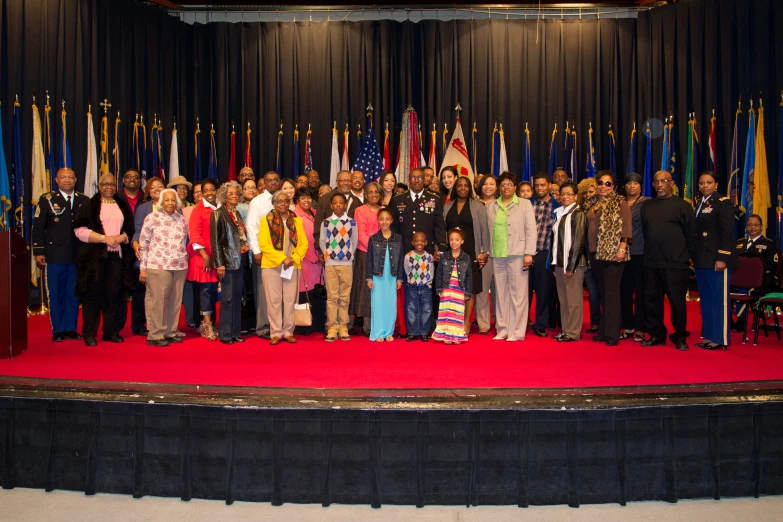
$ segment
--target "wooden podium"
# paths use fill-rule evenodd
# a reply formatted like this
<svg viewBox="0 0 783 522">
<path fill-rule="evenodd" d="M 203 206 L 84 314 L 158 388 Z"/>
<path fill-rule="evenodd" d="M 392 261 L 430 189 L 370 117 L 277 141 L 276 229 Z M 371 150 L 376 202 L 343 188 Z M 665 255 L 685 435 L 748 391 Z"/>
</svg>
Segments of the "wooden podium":
<svg viewBox="0 0 783 522">
<path fill-rule="evenodd" d="M 28 264 L 27 245 L 23 238 L 13 231 L 0 231 L 0 359 L 12 358 L 22 353 L 27 347 L 27 328 Z"/>
</svg>

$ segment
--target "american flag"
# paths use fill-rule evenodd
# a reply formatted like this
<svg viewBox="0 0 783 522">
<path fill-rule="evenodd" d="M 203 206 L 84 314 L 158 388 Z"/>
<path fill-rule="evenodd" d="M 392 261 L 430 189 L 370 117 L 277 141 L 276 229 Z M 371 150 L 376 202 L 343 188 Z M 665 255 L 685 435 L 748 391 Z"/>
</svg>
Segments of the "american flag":
<svg viewBox="0 0 783 522">
<path fill-rule="evenodd" d="M 367 113 L 367 128 L 360 152 L 354 165 L 354 170 L 360 170 L 364 175 L 365 183 L 377 181 L 384 169 L 384 162 L 373 133 L 371 113 Z"/>
</svg>

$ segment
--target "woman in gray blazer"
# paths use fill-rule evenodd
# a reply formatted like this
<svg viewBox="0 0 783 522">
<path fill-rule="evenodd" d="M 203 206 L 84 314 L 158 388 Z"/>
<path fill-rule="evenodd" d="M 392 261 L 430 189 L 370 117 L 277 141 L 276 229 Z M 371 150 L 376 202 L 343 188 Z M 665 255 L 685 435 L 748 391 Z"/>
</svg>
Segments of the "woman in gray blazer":
<svg viewBox="0 0 783 522">
<path fill-rule="evenodd" d="M 529 270 L 536 252 L 537 229 L 533 207 L 529 200 L 518 197 L 515 193 L 516 184 L 514 175 L 505 171 L 498 179 L 501 197 L 487 207 L 489 242 L 489 253 L 493 261 L 497 294 L 496 333 L 495 340 L 519 341 L 525 338 L 529 308 Z"/>
<path fill-rule="evenodd" d="M 488 243 L 489 237 L 486 210 L 483 204 L 474 199 L 472 183 L 468 177 L 460 176 L 453 185 L 453 199 L 444 205 L 443 213 L 447 231 L 456 228 L 461 229 L 465 235 L 465 241 L 462 248 L 471 260 L 472 274 L 472 292 L 471 297 L 465 304 L 465 325 L 466 335 L 469 335 L 471 324 L 470 320 L 476 301 L 476 295 L 483 291 L 481 272 L 489 257 L 488 252 L 489 248 Z"/>
</svg>

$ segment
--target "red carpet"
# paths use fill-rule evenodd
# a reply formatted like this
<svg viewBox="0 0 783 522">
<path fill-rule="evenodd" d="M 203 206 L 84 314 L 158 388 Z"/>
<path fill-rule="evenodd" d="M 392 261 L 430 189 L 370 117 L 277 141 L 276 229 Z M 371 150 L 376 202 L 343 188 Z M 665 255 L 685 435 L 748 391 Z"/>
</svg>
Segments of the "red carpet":
<svg viewBox="0 0 783 522">
<path fill-rule="evenodd" d="M 372 343 L 360 335 L 347 342 L 325 343 L 320 335 L 302 336 L 297 344 L 272 346 L 266 341 L 252 337 L 247 342 L 230 346 L 203 340 L 182 325 L 188 336 L 184 343 L 163 348 L 146 347 L 145 338 L 131 335 L 129 328 L 122 332 L 127 341 L 120 345 L 104 342 L 93 348 L 86 347 L 80 340 L 52 344 L 48 316 L 29 318 L 29 349 L 14 360 L 0 360 L 0 375 L 63 379 L 300 388 L 418 389 L 435 388 L 550 388 L 681 384 L 783 379 L 783 347 L 772 332 L 769 339 L 760 338 L 758 347 L 740 344 L 740 334 L 733 334 L 733 344 L 728 352 L 709 352 L 694 347 L 700 328 L 699 305 L 689 302 L 690 351 L 682 353 L 675 350 L 672 344 L 647 348 L 628 340 L 614 347 L 592 342 L 585 332 L 582 342 L 565 344 L 537 337 L 530 332 L 525 342 L 492 341 L 492 335 L 472 334 L 468 343 L 455 346 L 397 340 L 392 343 Z"/>
</svg>

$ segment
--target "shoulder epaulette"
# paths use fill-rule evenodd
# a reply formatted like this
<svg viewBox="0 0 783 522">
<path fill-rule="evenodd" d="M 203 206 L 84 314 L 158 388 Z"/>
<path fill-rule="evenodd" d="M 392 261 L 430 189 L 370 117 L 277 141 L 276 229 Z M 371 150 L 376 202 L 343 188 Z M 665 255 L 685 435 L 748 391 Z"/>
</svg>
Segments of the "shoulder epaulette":
<svg viewBox="0 0 783 522">
<path fill-rule="evenodd" d="M 720 197 L 720 201 L 723 201 L 730 200 L 730 197 L 726 196 L 725 196 L 721 198 Z"/>
</svg>

